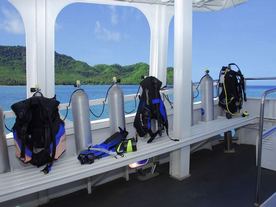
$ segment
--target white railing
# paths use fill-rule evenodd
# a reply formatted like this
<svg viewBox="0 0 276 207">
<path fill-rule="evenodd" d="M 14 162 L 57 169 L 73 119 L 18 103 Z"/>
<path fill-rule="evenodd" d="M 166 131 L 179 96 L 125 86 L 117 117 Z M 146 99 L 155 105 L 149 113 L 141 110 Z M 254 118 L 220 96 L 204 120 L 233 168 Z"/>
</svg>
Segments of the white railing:
<svg viewBox="0 0 276 207">
<path fill-rule="evenodd" d="M 108 100 L 105 101 L 107 102 L 104 102 L 104 98 L 101 98 L 97 99 L 89 100 L 89 106 L 95 106 L 105 104 L 103 103 L 107 104 L 108 102 Z M 134 101 L 136 96 L 136 94 L 129 94 L 124 96 L 124 101 L 126 102 L 130 101 Z M 6 119 L 10 118 L 14 118 L 15 116 L 14 112 L 10 110 L 11 111 L 4 111 L 4 115 Z M 71 109 L 71 104 L 69 107 L 67 106 L 70 104 L 68 103 L 63 103 L 59 105 L 59 109 L 60 111 L 65 110 L 67 110 L 67 107 L 69 108 L 68 109 Z M 173 93 L 173 90 L 171 89 L 167 90 L 165 90 L 160 93 L 168 94 L 169 95 Z"/>
<path fill-rule="evenodd" d="M 89 100 L 89 104 L 90 106 L 94 106 L 103 104 L 104 100 L 104 98 L 100 98 L 100 99 Z M 245 78 L 246 81 L 259 80 L 276 80 L 276 77 L 261 77 L 263 78 L 258 77 L 256 78 Z M 136 94 L 130 94 L 124 96 L 125 101 L 131 101 L 135 99 Z M 4 111 L 5 118 L 14 118 L 15 116 L 15 114 L 11 111 Z M 68 105 L 68 103 L 63 103 L 59 105 L 59 110 L 66 110 Z M 173 93 L 173 90 L 171 89 L 166 90 L 162 91 L 162 93 L 169 94 L 169 95 Z M 193 85 L 193 91 L 195 91 L 199 83 L 200 82 L 194 82 Z M 218 80 L 214 80 L 214 87 L 217 87 L 218 83 Z M 70 105 L 69 110 L 71 107 Z"/>
</svg>

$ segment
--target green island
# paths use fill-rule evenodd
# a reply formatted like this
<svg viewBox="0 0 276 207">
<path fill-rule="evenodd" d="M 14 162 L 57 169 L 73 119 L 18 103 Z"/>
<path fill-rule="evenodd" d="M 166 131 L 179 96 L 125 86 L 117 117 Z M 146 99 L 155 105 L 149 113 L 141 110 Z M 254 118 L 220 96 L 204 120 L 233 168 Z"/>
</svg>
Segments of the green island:
<svg viewBox="0 0 276 207">
<path fill-rule="evenodd" d="M 100 64 L 91 66 L 84 62 L 76 60 L 72 57 L 55 52 L 55 79 L 57 85 L 67 85 L 74 84 L 76 80 L 80 80 L 84 84 L 110 84 L 111 80 L 115 76 L 120 79 L 122 84 L 138 84 L 141 80 L 141 76 L 148 75 L 149 69 L 149 65 L 145 63 L 138 63 L 130 65 L 123 66 L 118 64 L 106 65 L 108 64 Z M 0 85 L 26 85 L 26 51 L 25 47 L 21 46 L 0 46 Z M 167 70 L 168 70 L 167 74 L 168 84 L 172 84 L 173 78 L 173 68 L 168 66 Z"/>
</svg>

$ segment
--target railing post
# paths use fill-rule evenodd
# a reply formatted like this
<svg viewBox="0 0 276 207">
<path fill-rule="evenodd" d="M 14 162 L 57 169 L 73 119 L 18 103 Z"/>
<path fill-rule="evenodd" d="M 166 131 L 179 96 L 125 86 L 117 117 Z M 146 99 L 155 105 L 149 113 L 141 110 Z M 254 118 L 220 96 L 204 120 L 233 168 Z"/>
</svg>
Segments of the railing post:
<svg viewBox="0 0 276 207">
<path fill-rule="evenodd" d="M 265 100 L 267 96 L 268 95 L 276 92 L 276 88 L 275 88 L 265 91 L 262 97 L 260 106 L 259 131 L 258 147 L 258 151 L 257 156 L 258 156 L 257 163 L 257 178 L 256 191 L 256 195 L 255 206 L 260 206 L 261 198 L 261 175 L 262 171 L 261 167 L 262 155 L 262 148 L 263 132 L 264 118 Z"/>
<path fill-rule="evenodd" d="M 3 173 L 10 171 L 10 166 L 8 152 L 7 142 L 6 140 L 4 124 L 4 115 L 2 110 L 0 107 L 0 174 Z"/>
</svg>

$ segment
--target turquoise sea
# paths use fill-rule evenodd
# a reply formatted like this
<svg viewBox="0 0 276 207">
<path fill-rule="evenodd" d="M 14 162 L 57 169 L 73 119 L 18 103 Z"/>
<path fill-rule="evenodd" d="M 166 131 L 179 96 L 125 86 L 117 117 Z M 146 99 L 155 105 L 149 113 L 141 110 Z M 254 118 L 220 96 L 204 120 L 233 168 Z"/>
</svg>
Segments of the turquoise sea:
<svg viewBox="0 0 276 207">
<path fill-rule="evenodd" d="M 11 110 L 10 107 L 13 103 L 18 102 L 16 101 L 24 100 L 26 96 L 26 87 L 24 86 L 0 86 L 0 107 L 5 110 Z M 107 90 L 109 87 L 109 85 L 85 85 L 81 87 L 88 93 L 89 99 L 91 99 L 104 98 Z M 57 100 L 58 100 L 62 103 L 68 103 L 70 98 L 71 93 L 76 89 L 75 87 L 68 85 L 57 85 L 56 88 L 56 94 Z M 136 93 L 139 86 L 135 85 L 122 85 L 121 88 L 122 88 L 125 95 L 130 94 Z"/>
<path fill-rule="evenodd" d="M 12 104 L 25 99 L 26 95 L 26 86 L 0 86 L 0 106 L 4 111 L 11 110 L 10 106 L 13 105 Z M 108 89 L 111 85 L 84 85 L 82 87 L 88 95 L 90 100 L 93 99 L 104 98 Z M 68 103 L 70 99 L 71 94 L 76 88 L 72 86 L 66 85 L 56 85 L 56 98 L 62 103 Z M 120 85 L 125 95 L 132 94 L 136 94 L 138 89 L 138 85 Z M 138 100 L 135 104 L 134 98 L 132 101 L 125 102 L 125 111 L 126 113 L 130 112 L 134 112 L 136 108 L 136 104 L 138 104 Z M 92 106 L 90 107 L 93 113 L 97 115 L 101 113 L 103 105 L 98 105 L 96 106 Z M 14 118 L 7 118 L 5 121 L 8 128 L 12 128 L 14 122 Z M 104 118 L 108 117 L 108 106 L 105 106 L 104 112 L 100 118 Z M 67 119 L 72 120 L 71 109 L 68 114 Z M 89 117 L 93 120 L 100 119 L 92 115 Z M 62 110 L 60 114 L 64 115 L 66 114 L 66 110 Z"/>
<path fill-rule="evenodd" d="M 14 103 L 21 100 L 25 99 L 26 95 L 26 87 L 24 86 L 0 86 L 0 107 L 4 109 L 5 110 L 10 110 L 10 106 Z M 86 85 L 81 87 L 85 89 L 85 91 L 88 93 L 89 99 L 94 99 L 101 98 L 105 97 L 106 92 L 109 86 L 110 85 Z M 71 93 L 76 89 L 72 86 L 66 85 L 67 86 L 62 85 L 58 85 L 57 87 L 56 85 L 56 95 L 58 100 L 62 103 L 68 103 L 70 98 Z M 270 89 L 276 86 L 261 86 L 249 85 L 246 90 L 247 92 L 247 96 L 250 97 L 260 97 L 265 90 Z M 139 85 L 121 85 L 121 89 L 122 88 L 125 95 L 130 94 L 134 94 L 137 92 L 138 86 Z M 200 96 L 195 100 L 195 101 L 199 100 Z M 272 96 L 276 98 L 276 95 Z"/>
<path fill-rule="evenodd" d="M 17 101 L 24 100 L 26 96 L 26 86 L 0 86 L 0 107 L 5 110 L 11 110 L 10 106 Z M 105 98 L 106 92 L 110 85 L 86 85 L 81 87 L 84 88 L 88 95 L 90 99 Z M 76 89 L 72 86 L 66 85 L 67 86 L 61 85 L 56 85 L 56 95 L 57 99 L 62 103 L 68 103 L 70 98 L 71 93 Z M 250 85 L 246 87 L 247 97 L 261 97 L 262 93 L 266 90 L 276 87 L 276 86 L 262 86 Z M 135 94 L 138 89 L 138 85 L 120 85 L 125 95 L 130 94 Z M 133 111 L 136 107 L 134 100 L 125 103 L 125 111 L 128 112 Z M 100 113 L 102 109 L 101 105 L 97 106 L 91 106 L 92 111 L 96 114 Z M 9 128 L 11 128 L 14 122 L 14 119 L 7 119 L 6 122 Z M 108 107 L 105 107 L 105 110 L 101 118 L 108 117 Z M 71 113 L 69 110 L 68 119 L 72 119 Z M 200 100 L 200 95 L 194 100 L 196 101 Z M 91 120 L 98 119 L 91 115 Z M 271 98 L 276 98 L 276 94 L 271 96 Z M 62 111 L 61 114 L 65 115 L 65 111 Z M 172 96 L 169 98 L 172 99 Z M 196 91 L 195 94 L 196 96 Z"/>
</svg>

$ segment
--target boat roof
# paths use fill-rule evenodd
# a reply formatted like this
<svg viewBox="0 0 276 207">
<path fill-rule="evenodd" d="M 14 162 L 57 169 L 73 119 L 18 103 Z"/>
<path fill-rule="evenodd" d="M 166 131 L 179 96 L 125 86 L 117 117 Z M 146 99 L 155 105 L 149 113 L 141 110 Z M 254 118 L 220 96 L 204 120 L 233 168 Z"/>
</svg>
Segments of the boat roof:
<svg viewBox="0 0 276 207">
<path fill-rule="evenodd" d="M 196 11 L 215 11 L 224 9 L 232 7 L 246 2 L 248 0 L 193 0 L 193 10 Z M 154 4 L 163 5 L 174 6 L 174 0 L 116 0 L 119 1 L 123 2 L 121 1 L 132 3 L 139 3 Z"/>
</svg>

